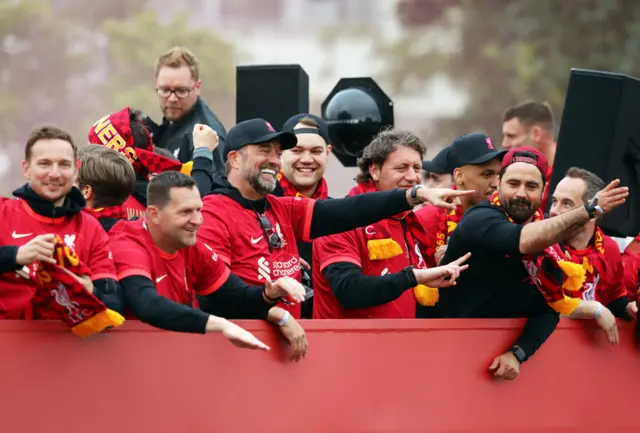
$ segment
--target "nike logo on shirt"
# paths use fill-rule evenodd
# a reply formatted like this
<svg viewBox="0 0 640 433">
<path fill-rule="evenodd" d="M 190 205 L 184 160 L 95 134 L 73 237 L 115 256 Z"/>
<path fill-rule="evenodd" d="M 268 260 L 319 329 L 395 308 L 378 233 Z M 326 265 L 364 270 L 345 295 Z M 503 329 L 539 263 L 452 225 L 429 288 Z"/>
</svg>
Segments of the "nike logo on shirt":
<svg viewBox="0 0 640 433">
<path fill-rule="evenodd" d="M 255 239 L 252 236 L 251 239 L 251 243 L 254 244 L 258 243 L 263 237 L 264 236 L 261 236 Z"/>
<path fill-rule="evenodd" d="M 32 236 L 32 233 L 22 234 L 17 234 L 14 230 L 11 237 L 15 239 L 23 238 L 25 237 Z"/>
<path fill-rule="evenodd" d="M 166 276 L 167 278 L 167 274 L 164 275 L 156 279 L 156 283 L 158 283 L 162 281 Z"/>
</svg>

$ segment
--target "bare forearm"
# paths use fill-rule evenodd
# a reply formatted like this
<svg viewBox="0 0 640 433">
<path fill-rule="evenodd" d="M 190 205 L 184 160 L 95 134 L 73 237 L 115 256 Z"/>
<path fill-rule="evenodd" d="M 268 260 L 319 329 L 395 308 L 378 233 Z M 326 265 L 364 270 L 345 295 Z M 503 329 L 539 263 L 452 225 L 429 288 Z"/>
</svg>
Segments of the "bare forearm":
<svg viewBox="0 0 640 433">
<path fill-rule="evenodd" d="M 272 324 L 279 324 L 284 317 L 287 311 L 279 307 L 273 307 L 268 311 L 267 322 L 268 322 Z"/>
<path fill-rule="evenodd" d="M 574 310 L 568 317 L 572 319 L 593 319 L 598 309 L 599 302 L 585 300 L 581 300 L 577 307 Z"/>
<path fill-rule="evenodd" d="M 527 254 L 537 253 L 548 247 L 568 238 L 578 229 L 582 227 L 585 223 L 589 221 L 589 215 L 584 207 L 580 207 L 561 215 L 544 220 L 528 224 L 523 227 L 520 238 L 520 253 Z"/>
</svg>

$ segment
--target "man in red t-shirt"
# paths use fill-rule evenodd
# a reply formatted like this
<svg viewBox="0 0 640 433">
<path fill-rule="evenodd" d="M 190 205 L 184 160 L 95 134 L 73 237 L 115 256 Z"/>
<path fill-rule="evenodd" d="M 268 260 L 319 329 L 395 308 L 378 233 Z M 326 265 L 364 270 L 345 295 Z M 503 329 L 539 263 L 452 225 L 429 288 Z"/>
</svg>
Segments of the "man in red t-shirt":
<svg viewBox="0 0 640 433">
<path fill-rule="evenodd" d="M 164 172 L 156 176 L 150 181 L 147 196 L 148 206 L 146 220 L 130 221 L 121 221 L 109 232 L 119 281 L 128 306 L 137 318 L 154 326 L 174 331 L 200 333 L 209 332 L 221 332 L 233 342 L 249 348 L 266 348 L 255 337 L 219 316 L 235 318 L 267 319 L 278 298 L 286 296 L 296 303 L 304 300 L 304 289 L 300 283 L 288 277 L 284 277 L 257 287 L 250 287 L 234 276 L 220 259 L 213 247 L 205 242 L 196 242 L 196 234 L 202 221 L 201 212 L 202 203 L 195 179 L 178 172 Z M 207 304 L 207 313 L 193 307 L 197 305 L 196 295 Z M 289 319 L 286 315 L 272 320 L 284 326 Z"/>
<path fill-rule="evenodd" d="M 586 280 L 580 290 L 568 292 L 570 296 L 590 301 L 598 301 L 616 317 L 628 320 L 637 315 L 637 309 L 636 302 L 629 297 L 626 291 L 628 275 L 624 272 L 621 254 L 618 244 L 610 237 L 605 235 L 599 227 L 596 220 L 591 220 L 583 226 L 564 242 L 564 248 L 571 261 L 582 264 L 587 272 Z M 554 217 L 583 206 L 587 204 L 588 200 L 605 187 L 605 182 L 593 173 L 583 169 L 572 167 L 567 172 L 565 176 L 557 185 L 552 195 L 552 203 L 549 216 Z"/>
<path fill-rule="evenodd" d="M 420 240 L 423 229 L 420 223 L 411 212 L 406 212 L 362 228 L 319 238 L 314 241 L 313 275 L 315 298 L 313 317 L 317 319 L 362 318 L 387 319 L 413 319 L 416 315 L 416 301 L 431 305 L 437 301 L 438 287 L 447 287 L 453 285 L 457 277 L 466 267 L 460 265 L 466 258 L 445 267 L 427 269 L 421 250 Z M 421 182 L 421 161 L 426 148 L 420 139 L 407 131 L 390 130 L 381 132 L 364 150 L 358 163 L 360 171 L 357 178 L 358 185 L 351 190 L 350 195 L 362 194 L 371 191 L 386 191 L 394 188 L 409 189 Z"/>
<path fill-rule="evenodd" d="M 28 183 L 13 192 L 16 199 L 0 198 L 0 218 L 5 229 L 0 231 L 0 285 L 0 318 L 9 319 L 31 318 L 38 319 L 58 319 L 57 313 L 48 307 L 32 308 L 31 302 L 37 288 L 29 276 L 36 261 L 45 261 L 53 263 L 54 235 L 58 235 L 67 246 L 74 249 L 79 258 L 90 270 L 90 274 L 76 276 L 77 280 L 110 308 L 117 311 L 122 307 L 118 291 L 114 266 L 106 234 L 96 219 L 82 211 L 86 204 L 83 194 L 74 186 L 77 175 L 77 150 L 69 134 L 55 127 L 42 127 L 33 132 L 26 143 L 23 170 Z"/>
</svg>

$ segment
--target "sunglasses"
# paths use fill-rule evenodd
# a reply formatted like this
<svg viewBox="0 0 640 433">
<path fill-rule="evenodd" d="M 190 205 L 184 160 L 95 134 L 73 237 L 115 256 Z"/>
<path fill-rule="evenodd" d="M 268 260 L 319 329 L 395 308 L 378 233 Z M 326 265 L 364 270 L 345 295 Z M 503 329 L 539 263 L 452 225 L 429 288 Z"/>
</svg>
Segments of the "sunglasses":
<svg viewBox="0 0 640 433">
<path fill-rule="evenodd" d="M 259 214 L 258 219 L 259 223 L 265 235 L 268 240 L 270 247 L 277 249 L 281 249 L 283 246 L 283 242 L 281 238 L 274 228 L 270 221 L 264 214 Z"/>
</svg>

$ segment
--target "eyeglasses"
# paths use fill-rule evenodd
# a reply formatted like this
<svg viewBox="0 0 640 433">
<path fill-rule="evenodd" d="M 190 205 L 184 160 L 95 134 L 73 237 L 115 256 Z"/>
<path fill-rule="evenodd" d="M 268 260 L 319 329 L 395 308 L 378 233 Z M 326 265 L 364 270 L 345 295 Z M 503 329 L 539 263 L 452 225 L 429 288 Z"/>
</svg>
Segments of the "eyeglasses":
<svg viewBox="0 0 640 433">
<path fill-rule="evenodd" d="M 258 220 L 263 231 L 268 240 L 270 247 L 274 248 L 279 249 L 283 247 L 283 242 L 280 236 L 276 231 L 268 218 L 263 214 L 258 214 Z"/>
<path fill-rule="evenodd" d="M 170 97 L 172 93 L 176 95 L 177 98 L 181 99 L 187 97 L 192 91 L 194 87 L 188 89 L 184 88 L 172 89 L 160 87 L 156 89 L 157 94 L 161 97 L 166 98 Z"/>
</svg>

